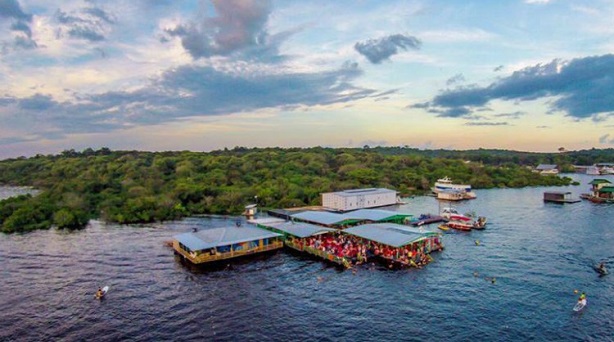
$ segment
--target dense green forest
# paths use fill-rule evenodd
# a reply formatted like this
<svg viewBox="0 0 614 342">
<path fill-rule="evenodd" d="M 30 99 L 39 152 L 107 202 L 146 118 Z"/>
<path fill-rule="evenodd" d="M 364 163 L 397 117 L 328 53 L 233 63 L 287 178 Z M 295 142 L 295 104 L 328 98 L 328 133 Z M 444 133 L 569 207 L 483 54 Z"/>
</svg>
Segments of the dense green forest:
<svg viewBox="0 0 614 342">
<path fill-rule="evenodd" d="M 238 148 L 208 152 L 153 152 L 97 150 L 87 149 L 81 152 L 69 150 L 57 155 L 40 155 L 0 161 L 0 185 L 33 186 L 41 191 L 38 195 L 14 197 L 0 202 L 0 225 L 3 232 L 17 232 L 56 226 L 62 228 L 79 228 L 85 226 L 90 218 L 100 218 L 109 222 L 138 223 L 175 219 L 196 214 L 240 214 L 245 205 L 257 201 L 260 207 L 271 208 L 320 204 L 320 193 L 353 188 L 384 187 L 397 190 L 404 196 L 426 194 L 437 179 L 447 176 L 458 182 L 469 183 L 475 188 L 495 188 L 535 186 L 566 185 L 572 181 L 567 177 L 541 176 L 526 168 L 541 163 L 557 164 L 564 169 L 570 170 L 572 165 L 614 160 L 614 150 L 593 150 L 552 154 L 491 150 L 454 151 L 438 150 L 421 150 L 398 147 L 365 147 L 360 149 L 340 148 Z"/>
</svg>

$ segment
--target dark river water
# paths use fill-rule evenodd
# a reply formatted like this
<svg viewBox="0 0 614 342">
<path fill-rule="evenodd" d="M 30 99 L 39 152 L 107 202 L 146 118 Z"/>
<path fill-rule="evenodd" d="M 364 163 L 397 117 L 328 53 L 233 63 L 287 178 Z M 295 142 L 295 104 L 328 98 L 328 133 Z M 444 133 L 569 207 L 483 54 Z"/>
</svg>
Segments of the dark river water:
<svg viewBox="0 0 614 342">
<path fill-rule="evenodd" d="M 182 221 L 141 226 L 122 226 L 93 221 L 85 230 L 73 232 L 53 230 L 17 235 L 0 235 L 0 341 L 114 341 L 123 340 L 146 341 L 172 340 L 317 341 L 466 341 L 470 340 L 491 341 L 614 341 L 614 275 L 599 277 L 592 267 L 599 261 L 605 261 L 614 272 L 614 205 L 594 204 L 586 201 L 567 205 L 547 204 L 542 201 L 544 190 L 570 190 L 576 196 L 588 189 L 587 183 L 595 177 L 571 175 L 582 183 L 573 187 L 477 190 L 477 199 L 457 205 L 461 212 L 473 211 L 488 218 L 488 227 L 483 231 L 445 233 L 443 237 L 446 249 L 434 255 L 435 261 L 423 269 L 391 270 L 377 264 L 362 265 L 355 269 L 342 271 L 322 261 L 284 251 L 232 263 L 211 271 L 184 266 L 163 243 L 176 234 L 200 228 L 234 225 L 236 218 L 191 218 Z M 415 214 L 438 211 L 438 203 L 433 197 L 416 197 L 394 210 Z M 578 297 L 573 290 L 586 291 L 589 305 L 579 314 L 571 311 Z M 109 285 L 111 290 L 103 301 L 94 300 L 97 287 Z M 0 196 L 8 196 L 10 190 L 0 188 Z"/>
</svg>

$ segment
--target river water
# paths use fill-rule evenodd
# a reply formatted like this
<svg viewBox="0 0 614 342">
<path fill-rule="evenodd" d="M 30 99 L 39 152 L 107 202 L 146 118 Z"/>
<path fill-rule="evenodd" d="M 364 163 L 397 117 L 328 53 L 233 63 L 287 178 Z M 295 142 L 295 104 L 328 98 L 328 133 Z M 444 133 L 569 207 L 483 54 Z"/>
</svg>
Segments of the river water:
<svg viewBox="0 0 614 342">
<path fill-rule="evenodd" d="M 191 218 L 176 222 L 137 226 L 122 226 L 94 221 L 84 230 L 74 232 L 55 230 L 0 236 L 0 323 L 0 341 L 80 341 L 84 340 L 113 341 L 201 340 L 207 338 L 219 341 L 240 339 L 248 341 L 382 341 L 403 340 L 468 341 L 545 341 L 614 341 L 614 275 L 599 277 L 592 266 L 603 259 L 614 272 L 614 205 L 593 204 L 587 201 L 563 205 L 543 203 L 544 190 L 571 190 L 576 197 L 587 190 L 591 176 L 573 174 L 583 185 L 571 187 L 477 190 L 477 199 L 456 205 L 461 212 L 473 211 L 489 218 L 485 231 L 446 233 L 443 237 L 446 249 L 433 255 L 436 260 L 423 269 L 391 270 L 377 264 L 363 265 L 354 270 L 341 270 L 322 261 L 283 251 L 252 259 L 236 261 L 214 270 L 197 269 L 184 265 L 164 243 L 174 235 L 191 229 L 234 225 L 236 218 Z M 416 197 L 394 210 L 415 214 L 438 211 L 438 201 L 431 197 Z M 588 306 L 580 313 L 572 312 L 577 296 L 573 290 L 586 291 Z M 93 298 L 96 288 L 110 285 L 110 292 L 102 302 Z M 0 196 L 8 196 L 10 189 L 0 188 Z"/>
</svg>

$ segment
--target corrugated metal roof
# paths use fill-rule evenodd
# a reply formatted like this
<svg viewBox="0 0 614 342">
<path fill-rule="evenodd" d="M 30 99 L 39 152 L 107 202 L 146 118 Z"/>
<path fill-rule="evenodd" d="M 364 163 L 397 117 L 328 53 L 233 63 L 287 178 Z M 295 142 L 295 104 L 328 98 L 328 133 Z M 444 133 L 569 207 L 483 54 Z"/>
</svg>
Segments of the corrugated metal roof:
<svg viewBox="0 0 614 342">
<path fill-rule="evenodd" d="M 294 222 L 289 221 L 281 223 L 275 223 L 265 224 L 265 226 L 271 227 L 287 233 L 297 237 L 302 238 L 337 231 L 337 229 L 329 228 L 307 223 L 301 222 Z"/>
<path fill-rule="evenodd" d="M 379 223 L 375 224 L 370 224 L 362 225 L 345 229 L 343 232 L 394 247 L 401 247 L 411 243 L 417 242 L 430 236 L 439 235 L 438 233 L 433 232 L 391 223 Z"/>
<path fill-rule="evenodd" d="M 320 224 L 325 225 L 330 225 L 341 224 L 345 221 L 353 219 L 344 214 L 337 214 L 329 212 L 321 211 L 307 211 L 291 215 L 291 217 L 301 220 Z"/>
<path fill-rule="evenodd" d="M 360 209 L 355 211 L 344 214 L 348 217 L 360 220 L 380 221 L 393 218 L 394 217 L 410 217 L 414 215 L 387 210 L 379 209 Z"/>
<path fill-rule="evenodd" d="M 187 247 L 192 250 L 201 250 L 221 246 L 244 242 L 276 237 L 282 236 L 279 234 L 255 227 L 224 227 L 222 228 L 204 229 L 197 232 L 184 233 L 175 236 L 174 238 Z"/>
<path fill-rule="evenodd" d="M 367 188 L 365 189 L 353 189 L 336 192 L 332 192 L 326 193 L 324 194 L 335 194 L 339 196 L 346 197 L 352 197 L 362 195 L 382 194 L 387 193 L 397 193 L 397 191 L 392 190 L 384 188 Z"/>
</svg>

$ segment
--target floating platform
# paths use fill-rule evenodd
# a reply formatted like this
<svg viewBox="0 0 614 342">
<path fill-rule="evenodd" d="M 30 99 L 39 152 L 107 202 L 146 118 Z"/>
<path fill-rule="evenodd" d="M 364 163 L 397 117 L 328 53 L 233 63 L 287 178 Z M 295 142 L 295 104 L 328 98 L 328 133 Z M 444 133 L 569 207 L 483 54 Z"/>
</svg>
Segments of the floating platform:
<svg viewBox="0 0 614 342">
<path fill-rule="evenodd" d="M 549 191 L 544 193 L 544 199 L 543 197 L 544 202 L 559 203 L 563 204 L 568 203 L 576 203 L 581 201 L 581 199 L 577 199 L 571 198 L 572 193 L 570 192 Z"/>
</svg>

